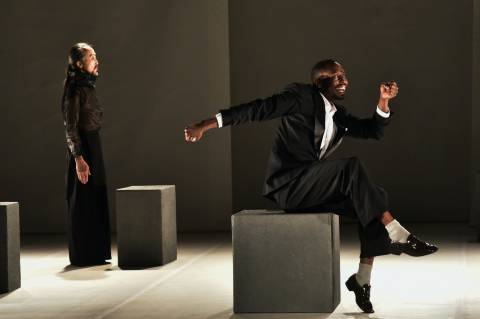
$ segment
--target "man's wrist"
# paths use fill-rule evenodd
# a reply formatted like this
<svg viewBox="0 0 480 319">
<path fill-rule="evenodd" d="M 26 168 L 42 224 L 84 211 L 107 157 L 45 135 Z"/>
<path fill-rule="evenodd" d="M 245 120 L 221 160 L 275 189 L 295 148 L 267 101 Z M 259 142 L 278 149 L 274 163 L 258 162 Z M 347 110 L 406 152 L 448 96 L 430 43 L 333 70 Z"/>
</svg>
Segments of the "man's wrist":
<svg viewBox="0 0 480 319">
<path fill-rule="evenodd" d="M 217 128 L 218 126 L 217 119 L 215 118 L 211 118 L 206 120 L 205 120 L 201 122 L 201 126 L 204 131 L 206 131 L 210 129 Z"/>
<path fill-rule="evenodd" d="M 389 100 L 387 99 L 380 98 L 378 103 L 378 107 L 381 111 L 385 113 L 389 113 L 390 112 L 389 105 L 388 107 Z"/>
</svg>

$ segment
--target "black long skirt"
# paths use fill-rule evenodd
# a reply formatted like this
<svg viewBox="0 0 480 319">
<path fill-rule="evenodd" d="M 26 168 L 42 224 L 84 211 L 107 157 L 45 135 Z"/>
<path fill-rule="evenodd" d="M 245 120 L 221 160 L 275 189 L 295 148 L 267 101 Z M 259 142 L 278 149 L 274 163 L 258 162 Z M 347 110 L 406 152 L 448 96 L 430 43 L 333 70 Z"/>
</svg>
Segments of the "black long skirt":
<svg viewBox="0 0 480 319">
<path fill-rule="evenodd" d="M 89 132 L 81 132 L 80 137 L 82 145 L 83 157 L 89 166 L 91 174 L 86 184 L 82 184 L 77 177 L 75 159 L 68 151 L 67 156 L 67 172 L 66 176 L 67 192 L 68 228 L 69 250 L 69 256 L 71 264 L 80 266 L 100 264 L 111 258 L 110 230 L 106 178 L 103 156 L 99 131 L 91 131 Z"/>
</svg>

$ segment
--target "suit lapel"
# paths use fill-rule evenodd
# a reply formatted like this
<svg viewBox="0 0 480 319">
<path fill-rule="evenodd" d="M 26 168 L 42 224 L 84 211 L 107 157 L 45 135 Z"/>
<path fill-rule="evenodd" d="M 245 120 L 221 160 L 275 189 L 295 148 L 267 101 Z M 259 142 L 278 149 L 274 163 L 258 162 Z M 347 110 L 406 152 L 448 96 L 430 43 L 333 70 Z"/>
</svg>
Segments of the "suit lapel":
<svg viewBox="0 0 480 319">
<path fill-rule="evenodd" d="M 337 105 L 337 110 L 333 117 L 334 123 L 336 124 L 337 128 L 337 132 L 338 132 L 340 136 L 344 136 L 348 130 L 346 120 L 346 115 L 344 107 L 340 105 Z"/>
</svg>

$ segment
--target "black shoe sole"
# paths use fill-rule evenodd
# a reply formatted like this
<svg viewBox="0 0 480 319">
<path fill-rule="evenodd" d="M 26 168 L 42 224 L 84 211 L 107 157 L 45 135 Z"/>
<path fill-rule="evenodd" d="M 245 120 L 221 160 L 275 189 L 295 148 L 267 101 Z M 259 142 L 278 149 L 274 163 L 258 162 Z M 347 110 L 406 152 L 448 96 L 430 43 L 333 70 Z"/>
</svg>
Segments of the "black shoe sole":
<svg viewBox="0 0 480 319">
<path fill-rule="evenodd" d="M 410 253 L 404 250 L 397 246 L 392 245 L 390 248 L 390 253 L 396 255 L 400 255 L 403 253 L 413 257 L 420 257 L 429 255 L 434 253 L 438 251 L 438 249 L 434 250 L 428 250 L 423 253 L 419 254 L 420 253 Z"/>
<path fill-rule="evenodd" d="M 355 290 L 355 284 L 350 281 L 352 280 L 349 280 L 353 277 L 349 278 L 345 283 L 345 284 L 348 290 L 354 292 Z M 356 305 L 365 313 L 374 313 L 374 312 L 373 308 L 369 310 L 362 309 L 358 304 Z M 356 295 L 355 296 L 356 298 Z"/>
</svg>

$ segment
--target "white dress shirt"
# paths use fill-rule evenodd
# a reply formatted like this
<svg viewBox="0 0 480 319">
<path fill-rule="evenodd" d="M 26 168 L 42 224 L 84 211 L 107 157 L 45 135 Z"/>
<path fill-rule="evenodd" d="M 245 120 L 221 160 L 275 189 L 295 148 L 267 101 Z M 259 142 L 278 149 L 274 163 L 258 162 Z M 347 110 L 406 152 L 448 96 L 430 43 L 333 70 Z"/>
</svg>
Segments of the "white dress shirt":
<svg viewBox="0 0 480 319">
<path fill-rule="evenodd" d="M 326 152 L 337 130 L 337 128 L 333 120 L 333 117 L 337 110 L 334 104 L 327 100 L 324 95 L 320 93 L 324 102 L 325 106 L 325 116 L 324 131 L 320 147 L 320 152 L 319 159 L 324 158 Z"/>
</svg>

